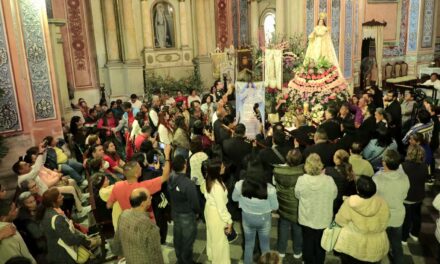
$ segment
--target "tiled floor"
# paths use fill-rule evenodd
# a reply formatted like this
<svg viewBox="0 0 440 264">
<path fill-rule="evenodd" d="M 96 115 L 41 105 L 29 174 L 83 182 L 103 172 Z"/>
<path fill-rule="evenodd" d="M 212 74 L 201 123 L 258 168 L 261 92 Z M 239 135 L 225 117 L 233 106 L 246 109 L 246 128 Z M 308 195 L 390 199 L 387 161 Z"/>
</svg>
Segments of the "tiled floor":
<svg viewBox="0 0 440 264">
<path fill-rule="evenodd" d="M 437 263 L 435 259 L 438 243 L 434 236 L 435 224 L 435 220 L 438 216 L 437 212 L 432 206 L 433 197 L 437 194 L 440 189 L 438 186 L 427 187 L 427 197 L 424 201 L 424 205 L 422 211 L 422 221 L 423 221 L 421 234 L 418 244 L 410 239 L 408 241 L 408 246 L 404 246 L 405 264 L 432 264 Z M 194 245 L 194 261 L 201 263 L 211 263 L 207 260 L 206 251 L 206 231 L 204 223 L 200 222 L 198 226 L 198 230 L 197 239 Z M 234 226 L 240 237 L 230 246 L 232 263 L 242 263 L 242 235 L 240 223 L 235 223 Z M 176 258 L 172 243 L 172 223 L 168 231 L 167 243 L 163 248 L 165 263 L 176 263 Z M 272 222 L 271 239 L 271 248 L 276 250 L 277 232 L 277 219 L 275 215 Z M 291 243 L 289 241 L 288 253 L 282 263 L 302 263 L 293 259 Z M 339 263 L 339 258 L 330 253 L 326 258 L 326 263 Z M 386 264 L 390 263 L 386 257 L 381 263 Z M 111 263 L 118 263 L 116 261 Z"/>
</svg>

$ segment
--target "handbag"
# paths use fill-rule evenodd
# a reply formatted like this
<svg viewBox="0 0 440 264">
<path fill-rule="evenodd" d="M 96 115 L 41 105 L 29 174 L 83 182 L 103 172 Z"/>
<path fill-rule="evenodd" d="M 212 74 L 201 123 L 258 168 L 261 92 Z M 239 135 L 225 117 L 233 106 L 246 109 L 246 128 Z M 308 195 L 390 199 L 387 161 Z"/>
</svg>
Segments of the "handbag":
<svg viewBox="0 0 440 264">
<path fill-rule="evenodd" d="M 94 258 L 94 254 L 89 250 L 85 247 L 81 245 L 79 246 L 73 246 L 67 245 L 60 237 L 57 242 L 57 244 L 64 248 L 69 255 L 76 263 L 82 264 L 86 263 L 89 259 Z M 54 231 L 55 229 L 55 222 L 58 215 L 56 215 L 52 217 L 51 222 L 51 226 Z M 69 223 L 69 226 L 73 234 L 75 231 L 73 225 Z"/>
<path fill-rule="evenodd" d="M 335 246 L 341 230 L 341 228 L 334 220 L 330 225 L 330 226 L 326 228 L 323 232 L 323 234 L 321 240 L 321 247 L 328 252 L 333 251 L 333 250 Z"/>
</svg>

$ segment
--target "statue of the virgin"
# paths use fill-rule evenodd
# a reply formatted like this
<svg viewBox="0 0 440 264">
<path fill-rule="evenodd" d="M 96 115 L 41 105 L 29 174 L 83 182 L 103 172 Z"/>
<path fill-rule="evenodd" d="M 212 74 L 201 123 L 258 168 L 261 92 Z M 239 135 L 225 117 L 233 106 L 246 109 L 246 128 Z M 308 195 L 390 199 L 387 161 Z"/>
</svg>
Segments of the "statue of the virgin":
<svg viewBox="0 0 440 264">
<path fill-rule="evenodd" d="M 327 28 L 326 23 L 326 13 L 320 13 L 317 25 L 309 36 L 308 38 L 309 40 L 304 62 L 306 63 L 311 60 L 317 62 L 320 57 L 324 57 L 332 64 L 337 67 L 340 72 L 339 62 L 331 39 L 331 31 Z"/>
</svg>

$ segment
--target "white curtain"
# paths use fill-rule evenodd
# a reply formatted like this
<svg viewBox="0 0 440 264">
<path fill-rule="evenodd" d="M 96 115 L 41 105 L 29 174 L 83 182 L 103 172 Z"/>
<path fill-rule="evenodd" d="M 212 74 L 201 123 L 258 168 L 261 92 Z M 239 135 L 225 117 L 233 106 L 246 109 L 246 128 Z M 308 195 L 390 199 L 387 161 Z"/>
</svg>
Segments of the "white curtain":
<svg viewBox="0 0 440 264">
<path fill-rule="evenodd" d="M 378 78 L 377 83 L 379 88 L 383 87 L 382 86 L 382 70 L 383 48 L 383 26 L 374 26 L 372 27 L 368 26 L 364 26 L 363 29 L 363 39 L 374 38 L 375 40 L 376 55 L 376 59 L 378 74 Z"/>
</svg>

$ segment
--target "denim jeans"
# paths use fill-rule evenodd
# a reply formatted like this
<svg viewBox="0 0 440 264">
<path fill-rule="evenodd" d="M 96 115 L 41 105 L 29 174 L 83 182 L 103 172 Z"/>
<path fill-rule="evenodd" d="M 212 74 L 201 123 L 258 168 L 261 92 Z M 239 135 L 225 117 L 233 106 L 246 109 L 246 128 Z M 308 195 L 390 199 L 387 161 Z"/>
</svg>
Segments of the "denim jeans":
<svg viewBox="0 0 440 264">
<path fill-rule="evenodd" d="M 398 227 L 388 227 L 386 230 L 390 244 L 390 248 L 392 255 L 392 263 L 399 264 L 403 263 L 404 260 L 403 255 L 403 250 L 401 242 L 402 240 L 402 226 Z"/>
<path fill-rule="evenodd" d="M 195 241 L 197 233 L 197 228 L 196 215 L 192 213 L 187 214 L 173 214 L 174 226 L 173 232 L 174 246 L 178 264 L 193 264 L 193 245 Z"/>
<path fill-rule="evenodd" d="M 324 264 L 326 255 L 325 250 L 321 246 L 321 240 L 323 233 L 324 229 L 313 229 L 306 226 L 302 226 L 303 243 L 303 259 L 305 264 Z"/>
<path fill-rule="evenodd" d="M 405 208 L 405 217 L 404 222 L 402 228 L 402 241 L 406 241 L 409 237 L 410 232 L 413 236 L 414 236 L 418 237 L 420 232 L 421 226 L 421 208 L 422 202 L 417 202 L 419 203 L 411 204 L 404 204 Z"/>
<path fill-rule="evenodd" d="M 258 237 L 260 242 L 260 247 L 262 255 L 263 254 L 270 251 L 270 237 L 271 223 L 272 217 L 270 212 L 260 215 L 247 213 L 242 210 L 242 220 L 243 230 L 245 238 L 244 263 L 247 264 L 253 264 L 253 252 L 254 250 L 256 233 L 258 233 Z"/>
<path fill-rule="evenodd" d="M 70 177 L 78 183 L 76 184 L 81 184 L 81 183 L 84 179 L 82 175 L 81 176 L 83 169 L 83 165 L 77 161 L 73 160 L 74 159 L 70 159 L 65 163 L 61 164 L 61 172 L 65 175 L 69 176 Z"/>
<path fill-rule="evenodd" d="M 303 241 L 302 234 L 302 230 L 301 226 L 297 223 L 292 222 L 280 216 L 278 227 L 278 239 L 277 246 L 279 253 L 284 254 L 286 253 L 289 236 L 289 230 L 293 241 L 293 250 L 294 254 L 298 255 L 302 253 L 302 247 Z"/>
</svg>

